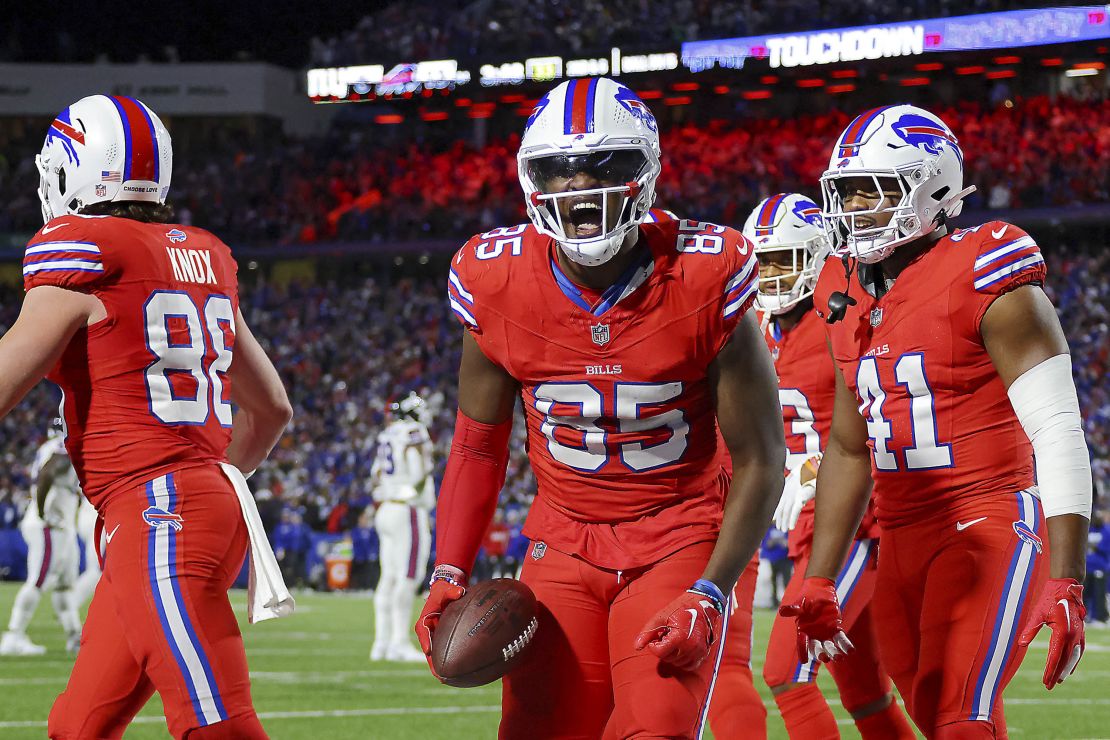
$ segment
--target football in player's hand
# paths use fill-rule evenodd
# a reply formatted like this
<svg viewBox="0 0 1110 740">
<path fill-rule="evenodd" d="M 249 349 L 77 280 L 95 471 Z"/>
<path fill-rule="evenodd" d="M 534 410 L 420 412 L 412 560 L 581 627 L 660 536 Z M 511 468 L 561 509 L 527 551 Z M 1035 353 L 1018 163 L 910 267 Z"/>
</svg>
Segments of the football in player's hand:
<svg viewBox="0 0 1110 740">
<path fill-rule="evenodd" d="M 444 610 L 432 638 L 432 662 L 436 673 L 445 684 L 459 688 L 477 687 L 497 680 L 521 662 L 533 640 L 538 626 L 536 597 L 526 585 L 514 579 L 501 578 L 480 583 L 470 588 L 462 598 L 449 604 Z"/>
</svg>

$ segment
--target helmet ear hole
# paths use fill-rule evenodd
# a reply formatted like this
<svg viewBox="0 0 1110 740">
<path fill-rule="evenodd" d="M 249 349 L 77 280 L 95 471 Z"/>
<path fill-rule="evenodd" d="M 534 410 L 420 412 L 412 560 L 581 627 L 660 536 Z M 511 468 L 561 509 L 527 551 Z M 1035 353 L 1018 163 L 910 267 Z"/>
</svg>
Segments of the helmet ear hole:
<svg viewBox="0 0 1110 740">
<path fill-rule="evenodd" d="M 946 185 L 931 194 L 932 199 L 939 202 L 943 200 L 945 196 L 949 193 L 951 189 L 949 186 Z"/>
<path fill-rule="evenodd" d="M 59 168 L 58 173 L 58 187 L 60 196 L 66 194 L 66 172 L 64 168 Z"/>
</svg>

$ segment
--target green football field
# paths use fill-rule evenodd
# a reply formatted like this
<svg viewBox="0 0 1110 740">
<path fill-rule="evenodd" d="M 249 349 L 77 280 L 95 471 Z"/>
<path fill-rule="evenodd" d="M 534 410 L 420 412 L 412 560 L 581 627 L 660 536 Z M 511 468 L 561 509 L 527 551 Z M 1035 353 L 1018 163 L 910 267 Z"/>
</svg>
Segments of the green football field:
<svg viewBox="0 0 1110 740">
<path fill-rule="evenodd" d="M 276 739 L 417 738 L 421 740 L 495 738 L 499 712 L 498 686 L 461 690 L 441 686 L 421 665 L 368 663 L 367 656 L 371 641 L 372 601 L 364 595 L 297 594 L 298 610 L 293 617 L 252 626 L 246 625 L 244 593 L 234 591 L 233 598 L 244 627 L 256 707 L 270 735 Z M 1026 738 L 1110 738 L 1110 630 L 1091 630 L 1080 673 L 1049 694 L 1039 682 L 1047 641 L 1041 636 L 1005 696 L 1011 736 Z M 72 661 L 64 651 L 61 628 L 55 622 L 48 598 L 43 600 L 28 634 L 48 647 L 47 655 L 34 658 L 0 658 L 0 739 L 44 738 L 47 714 L 55 696 L 64 688 Z M 156 697 L 139 716 L 125 738 L 163 738 L 168 736 Z M 0 626 L 5 626 L 17 585 L 0 583 Z M 769 611 L 756 612 L 756 653 L 765 641 L 772 615 Z M 770 702 L 769 737 L 785 738 L 785 732 Z M 845 737 L 857 736 L 849 721 L 841 719 Z M 832 687 L 822 675 L 822 687 Z"/>
</svg>

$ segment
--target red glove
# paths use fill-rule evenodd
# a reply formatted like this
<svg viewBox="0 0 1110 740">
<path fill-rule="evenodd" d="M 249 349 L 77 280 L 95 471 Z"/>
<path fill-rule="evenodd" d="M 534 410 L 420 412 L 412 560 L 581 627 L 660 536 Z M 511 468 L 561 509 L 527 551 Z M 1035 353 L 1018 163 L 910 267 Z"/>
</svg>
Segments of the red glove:
<svg viewBox="0 0 1110 740">
<path fill-rule="evenodd" d="M 1046 666 L 1043 676 L 1044 687 L 1050 690 L 1073 673 L 1085 649 L 1084 621 L 1086 614 L 1083 598 L 1083 588 L 1077 580 L 1068 578 L 1048 579 L 1038 603 L 1034 606 L 1019 640 L 1019 645 L 1024 648 L 1029 645 L 1043 625 L 1048 625 L 1051 631 Z"/>
<path fill-rule="evenodd" d="M 779 611 L 780 616 L 797 618 L 797 653 L 800 662 L 806 663 L 815 658 L 823 662 L 832 661 L 852 651 L 854 647 L 843 630 L 842 619 L 834 582 L 828 578 L 808 577 L 803 581 L 801 592 L 793 603 L 781 605 Z"/>
<path fill-rule="evenodd" d="M 635 647 L 638 651 L 648 647 L 662 661 L 686 671 L 695 671 L 708 656 L 711 648 L 720 636 L 721 626 L 725 605 L 720 590 L 711 582 L 699 580 L 696 584 L 656 614 L 636 637 Z"/>
<path fill-rule="evenodd" d="M 431 655 L 433 634 L 443 610 L 448 604 L 461 598 L 466 592 L 466 574 L 459 569 L 448 565 L 438 565 L 434 570 L 430 585 L 430 593 L 414 628 L 421 647 L 428 660 L 429 667 L 434 675 L 439 678 L 432 664 Z"/>
</svg>

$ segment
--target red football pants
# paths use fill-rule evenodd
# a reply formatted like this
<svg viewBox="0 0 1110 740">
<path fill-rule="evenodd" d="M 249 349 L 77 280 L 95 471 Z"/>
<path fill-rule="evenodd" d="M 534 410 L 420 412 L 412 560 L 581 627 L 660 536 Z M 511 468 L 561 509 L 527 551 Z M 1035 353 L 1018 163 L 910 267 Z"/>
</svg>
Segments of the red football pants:
<svg viewBox="0 0 1110 740">
<path fill-rule="evenodd" d="M 1043 586 L 1048 562 L 1045 522 L 1039 501 L 1026 490 L 964 504 L 941 516 L 882 531 L 882 548 L 872 609 L 883 662 L 897 686 L 912 720 L 927 737 L 935 737 L 939 728 L 956 722 L 979 721 L 993 723 L 996 736 L 1004 731 L 1001 696 L 1026 652 L 1016 644 L 1028 612 Z"/>
<path fill-rule="evenodd" d="M 239 503 L 230 483 L 217 466 L 184 469 L 155 479 L 134 491 L 116 495 L 102 509 L 108 541 L 103 574 L 95 592 L 83 630 L 80 650 L 66 689 L 56 700 L 49 717 L 50 738 L 117 738 L 156 690 L 162 699 L 170 732 L 178 739 L 193 730 L 233 719 L 227 726 L 256 727 L 243 641 L 227 593 L 244 561 L 248 536 Z M 265 737 L 240 728 L 234 737 Z M 220 737 L 213 727 L 204 737 Z"/>
<path fill-rule="evenodd" d="M 836 579 L 836 588 L 842 611 L 845 631 L 856 648 L 853 652 L 827 666 L 838 687 L 842 705 L 850 712 L 880 699 L 890 691 L 891 683 L 880 663 L 870 605 L 876 585 L 878 541 L 871 539 L 854 541 L 845 565 Z M 803 663 L 798 660 L 796 642 L 796 618 L 776 616 L 771 631 L 763 673 L 766 684 L 771 687 L 792 683 L 815 682 L 820 662 L 815 660 Z M 808 554 L 795 560 L 793 574 L 783 594 L 782 603 L 790 603 L 796 598 L 801 588 L 808 562 Z"/>
<path fill-rule="evenodd" d="M 767 711 L 755 687 L 751 667 L 753 616 L 753 606 L 759 563 L 758 556 L 752 560 L 741 574 L 731 595 L 731 613 L 723 656 L 712 696 L 709 715 L 710 727 L 715 738 L 747 738 L 755 740 L 766 737 L 766 723 Z"/>
<path fill-rule="evenodd" d="M 720 651 L 715 650 L 696 672 L 679 671 L 661 663 L 650 650 L 635 651 L 634 639 L 653 615 L 690 587 L 703 571 L 714 545 L 707 542 L 688 546 L 647 567 L 619 572 L 600 568 L 538 543 L 524 565 L 520 579 L 531 587 L 539 602 L 539 626 L 529 660 L 504 678 L 500 738 L 536 740 L 543 738 L 596 740 L 600 738 L 696 738 L 700 733 Z"/>
</svg>

